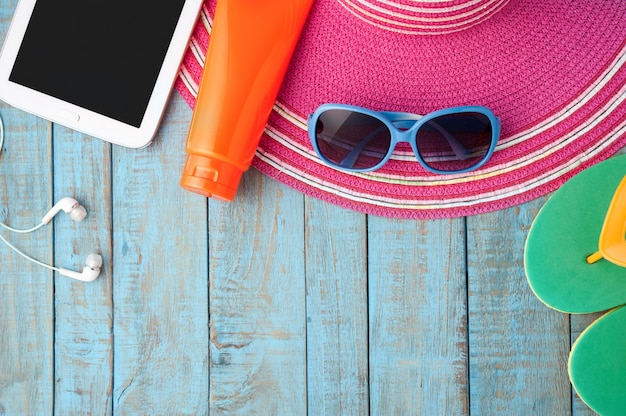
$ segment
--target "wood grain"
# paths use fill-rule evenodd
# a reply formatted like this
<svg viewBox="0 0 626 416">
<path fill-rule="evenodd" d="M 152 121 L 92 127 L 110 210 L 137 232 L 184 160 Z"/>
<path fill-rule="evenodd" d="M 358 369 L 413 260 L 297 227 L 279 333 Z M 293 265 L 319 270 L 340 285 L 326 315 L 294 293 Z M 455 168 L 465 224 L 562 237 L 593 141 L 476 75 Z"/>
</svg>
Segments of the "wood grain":
<svg viewBox="0 0 626 416">
<path fill-rule="evenodd" d="M 572 342 L 599 314 L 571 316 L 551 310 L 536 299 L 528 287 L 523 268 L 523 248 L 531 223 L 547 198 L 502 211 L 473 217 L 431 221 L 401 221 L 358 214 L 305 196 L 253 170 L 246 172 L 235 202 L 223 203 L 184 191 L 178 185 L 185 156 L 184 149 L 191 111 L 175 91 L 155 142 L 146 149 L 135 150 L 112 146 L 1 104 L 0 111 L 6 126 L 6 141 L 0 154 L 0 219 L 23 229 L 37 223 L 53 202 L 67 195 L 76 196 L 90 211 L 86 220 L 77 225 L 61 214 L 52 225 L 32 235 L 16 236 L 0 231 L 24 251 L 45 262 L 81 271 L 88 252 L 102 252 L 104 267 L 99 280 L 88 284 L 68 280 L 26 261 L 0 244 L 0 415 L 210 415 L 594 415 L 574 393 L 567 377 L 567 359 Z M 3 39 L 18 0 L 5 0 L 0 7 L 0 35 Z"/>
<path fill-rule="evenodd" d="M 306 350 L 304 236 L 304 199 L 302 195 L 271 180 L 253 169 L 245 173 L 236 198 L 233 204 L 210 200 L 210 293 L 211 333 L 210 407 L 212 415 L 231 414 L 306 415 Z"/>
<path fill-rule="evenodd" d="M 168 108 L 168 114 L 154 143 L 146 149 L 138 150 L 113 147 L 112 187 L 113 265 L 110 271 L 113 282 L 114 381 L 112 403 L 114 414 L 208 414 L 208 371 L 207 232 L 207 216 L 206 199 L 183 190 L 178 184 L 183 158 L 183 138 L 186 134 L 191 113 L 182 100 L 176 95 Z"/>
<path fill-rule="evenodd" d="M 94 252 L 102 255 L 104 264 L 99 278 L 88 284 L 57 275 L 55 282 L 55 354 L 54 361 L 55 383 L 55 414 L 70 414 L 72 409 L 84 409 L 90 414 L 107 415 L 112 413 L 111 397 L 113 373 L 113 322 L 112 271 L 111 172 L 111 146 L 101 141 L 56 125 L 53 130 L 54 187 L 55 201 L 68 196 L 76 198 L 88 211 L 87 219 L 77 223 L 64 214 L 59 214 L 55 222 L 54 234 L 55 264 L 71 270 L 82 271 L 87 254 Z"/>
<path fill-rule="evenodd" d="M 465 234 L 463 219 L 428 221 L 400 221 L 370 217 L 368 222 L 369 282 L 370 404 L 372 415 L 404 415 L 467 414 L 468 405 L 467 360 L 468 349 L 466 329 L 467 309 L 466 303 Z"/>
<path fill-rule="evenodd" d="M 570 387 L 567 374 L 567 359 L 569 351 L 569 327 L 568 316 L 552 310 L 541 303 L 533 294 L 527 283 L 523 267 L 523 253 L 525 240 L 532 221 L 545 200 L 540 199 L 523 206 L 468 218 L 468 255 L 469 319 L 471 414 L 516 414 L 565 415 L 571 412 Z"/>
<path fill-rule="evenodd" d="M 369 410 L 369 347 L 368 332 L 367 217 L 314 199 L 306 198 L 306 256 L 307 370 L 308 410 L 310 415 L 366 415 Z"/>
<path fill-rule="evenodd" d="M 53 403 L 53 336 L 54 309 L 53 300 L 54 286 L 51 271 L 29 262 L 0 242 L 0 358 L 0 415 L 35 415 L 52 413 Z M 42 217 L 51 206 L 52 192 L 51 127 L 49 123 L 0 104 L 0 114 L 5 124 L 5 141 L 0 158 L 0 219 L 16 228 L 29 228 L 39 223 Z M 52 227 L 47 227 L 29 235 L 17 235 L 0 230 L 4 237 L 25 253 L 47 264 L 52 264 Z"/>
</svg>

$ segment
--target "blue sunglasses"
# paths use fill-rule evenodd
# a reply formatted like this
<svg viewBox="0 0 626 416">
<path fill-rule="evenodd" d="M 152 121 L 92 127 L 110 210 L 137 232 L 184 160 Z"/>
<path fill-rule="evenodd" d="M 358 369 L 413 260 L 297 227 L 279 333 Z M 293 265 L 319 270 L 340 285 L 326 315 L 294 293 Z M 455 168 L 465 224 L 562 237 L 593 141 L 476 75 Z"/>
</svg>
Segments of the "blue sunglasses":
<svg viewBox="0 0 626 416">
<path fill-rule="evenodd" d="M 423 116 L 409 113 L 389 112 L 378 112 L 355 106 L 339 104 L 323 104 L 308 119 L 308 133 L 315 151 L 325 164 L 344 171 L 361 172 L 377 170 L 387 162 L 398 143 L 409 143 L 419 162 L 428 171 L 439 174 L 462 173 L 472 171 L 483 165 L 493 153 L 500 133 L 500 122 L 490 109 L 482 106 L 463 106 L 436 111 Z"/>
</svg>

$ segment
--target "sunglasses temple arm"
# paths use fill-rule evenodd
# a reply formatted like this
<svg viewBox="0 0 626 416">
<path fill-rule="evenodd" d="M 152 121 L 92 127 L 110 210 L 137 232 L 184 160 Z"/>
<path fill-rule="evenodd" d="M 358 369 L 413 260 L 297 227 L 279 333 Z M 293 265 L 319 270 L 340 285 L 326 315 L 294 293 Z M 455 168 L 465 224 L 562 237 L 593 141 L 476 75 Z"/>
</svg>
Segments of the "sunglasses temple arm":
<svg viewBox="0 0 626 416">
<path fill-rule="evenodd" d="M 442 127 L 437 123 L 433 121 L 428 121 L 427 123 L 435 128 L 448 142 L 451 148 L 457 157 L 461 160 L 465 160 L 471 156 L 471 152 L 466 148 L 448 131 Z"/>
<path fill-rule="evenodd" d="M 367 135 L 364 139 L 360 141 L 358 145 L 353 148 L 350 152 L 339 164 L 340 167 L 345 168 L 353 168 L 359 156 L 363 150 L 369 143 L 373 138 L 386 129 L 381 127 L 377 129 L 373 132 Z"/>
</svg>

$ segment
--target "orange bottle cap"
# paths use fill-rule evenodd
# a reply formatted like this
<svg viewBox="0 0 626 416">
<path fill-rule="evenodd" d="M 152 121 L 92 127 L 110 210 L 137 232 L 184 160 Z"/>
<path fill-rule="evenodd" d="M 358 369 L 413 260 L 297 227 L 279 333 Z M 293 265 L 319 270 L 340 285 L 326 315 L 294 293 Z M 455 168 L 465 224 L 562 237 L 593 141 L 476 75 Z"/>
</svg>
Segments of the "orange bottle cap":
<svg viewBox="0 0 626 416">
<path fill-rule="evenodd" d="M 232 201 L 235 196 L 243 171 L 239 168 L 221 160 L 199 155 L 190 154 L 187 158 L 180 183 L 181 187 L 193 192 L 209 197 L 213 197 L 227 201 Z"/>
</svg>

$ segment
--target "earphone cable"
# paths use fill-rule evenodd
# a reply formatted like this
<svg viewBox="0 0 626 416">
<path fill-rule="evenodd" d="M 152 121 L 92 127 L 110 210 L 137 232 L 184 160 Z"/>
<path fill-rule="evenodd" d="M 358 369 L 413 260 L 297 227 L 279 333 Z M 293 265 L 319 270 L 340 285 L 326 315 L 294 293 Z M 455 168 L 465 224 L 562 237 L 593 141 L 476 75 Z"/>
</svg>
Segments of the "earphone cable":
<svg viewBox="0 0 626 416">
<path fill-rule="evenodd" d="M 29 229 L 17 229 L 13 228 L 2 222 L 0 222 L 0 226 L 8 230 L 9 231 L 17 233 L 24 234 L 36 231 L 37 230 L 47 224 L 43 223 L 43 222 Z"/>
<path fill-rule="evenodd" d="M 53 266 L 48 265 L 37 260 L 27 255 L 14 246 L 1 235 L 0 234 L 0 239 L 5 243 L 17 253 L 28 260 L 32 261 L 36 264 L 54 271 L 59 271 L 59 269 Z M 43 222 L 36 226 L 26 230 L 15 229 L 7 225 L 0 221 L 0 226 L 1 226 L 10 231 L 18 233 L 28 233 L 36 230 L 40 228 L 45 225 Z M 0 118 L 0 153 L 2 152 L 2 148 L 4 140 L 4 127 L 1 115 Z"/>
<path fill-rule="evenodd" d="M 100 269 L 102 265 L 102 257 L 98 254 L 91 254 L 87 257 L 86 266 L 81 273 L 61 268 L 46 264 L 26 254 L 10 243 L 5 237 L 0 234 L 0 240 L 17 253 L 24 258 L 40 266 L 59 273 L 64 276 L 83 281 L 91 281 L 97 278 L 100 273 Z M 58 212 L 63 211 L 69 214 L 74 221 L 80 221 L 86 217 L 86 210 L 73 198 L 67 197 L 56 203 L 51 210 L 42 218 L 41 223 L 34 227 L 22 230 L 13 228 L 0 221 L 0 226 L 10 231 L 21 233 L 27 233 L 32 232 L 40 228 L 49 223 Z M 4 128 L 2 119 L 0 116 L 0 151 L 1 153 L 4 140 Z"/>
<path fill-rule="evenodd" d="M 1 115 L 0 116 L 0 154 L 2 153 L 2 149 L 4 140 L 4 128 L 3 121 Z"/>
<path fill-rule="evenodd" d="M 14 246 L 1 235 L 0 234 L 0 239 L 17 253 L 28 260 L 29 260 L 36 264 L 54 271 L 60 272 L 60 269 L 41 262 L 27 255 Z"/>
<path fill-rule="evenodd" d="M 43 222 L 29 229 L 16 229 L 7 225 L 4 222 L 0 221 L 0 226 L 12 232 L 26 234 L 37 230 L 45 225 Z M 4 140 L 4 127 L 3 120 L 0 114 L 0 155 L 2 152 Z"/>
</svg>

